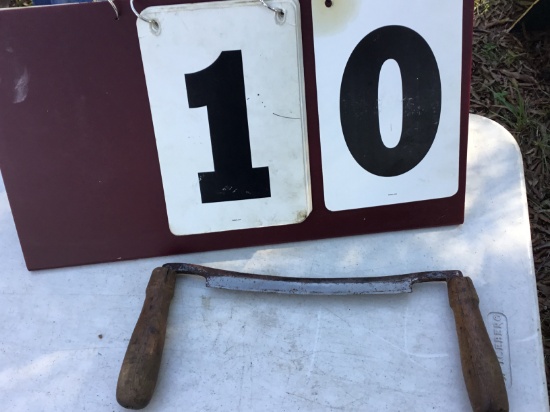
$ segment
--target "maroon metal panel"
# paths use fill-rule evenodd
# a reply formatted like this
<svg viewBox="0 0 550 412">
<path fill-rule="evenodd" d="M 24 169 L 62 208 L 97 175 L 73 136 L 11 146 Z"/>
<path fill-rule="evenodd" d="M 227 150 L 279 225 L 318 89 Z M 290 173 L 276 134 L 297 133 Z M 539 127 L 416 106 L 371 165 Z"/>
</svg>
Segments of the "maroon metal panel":
<svg viewBox="0 0 550 412">
<path fill-rule="evenodd" d="M 177 237 L 169 232 L 158 159 L 135 24 L 137 19 L 130 9 L 128 1 L 116 1 L 121 14 L 118 21 L 108 2 L 10 9 L 0 13 L 0 166 L 27 266 L 31 270 L 210 250 L 446 225 L 461 224 L 464 218 L 464 208 L 473 2 L 468 0 L 464 7 L 463 69 L 459 192 L 450 198 L 339 212 L 329 212 L 324 205 L 311 16 L 311 0 L 302 0 L 301 4 L 313 209 L 311 215 L 302 224 Z M 135 6 L 140 9 L 157 3 L 140 1 Z"/>
</svg>

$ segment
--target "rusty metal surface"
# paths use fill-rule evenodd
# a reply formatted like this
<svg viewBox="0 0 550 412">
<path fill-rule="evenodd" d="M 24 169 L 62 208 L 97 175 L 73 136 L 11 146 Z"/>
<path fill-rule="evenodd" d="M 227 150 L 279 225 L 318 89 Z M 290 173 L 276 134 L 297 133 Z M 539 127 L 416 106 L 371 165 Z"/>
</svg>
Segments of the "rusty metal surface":
<svg viewBox="0 0 550 412">
<path fill-rule="evenodd" d="M 172 270 L 179 274 L 197 275 L 205 278 L 207 287 L 257 292 L 295 294 L 338 295 L 380 294 L 407 293 L 412 292 L 412 284 L 421 283 L 436 281 L 447 281 L 454 277 L 461 277 L 462 273 L 457 270 L 419 272 L 389 276 L 363 277 L 293 277 L 255 274 L 230 271 L 186 263 L 169 263 L 162 266 Z"/>
</svg>

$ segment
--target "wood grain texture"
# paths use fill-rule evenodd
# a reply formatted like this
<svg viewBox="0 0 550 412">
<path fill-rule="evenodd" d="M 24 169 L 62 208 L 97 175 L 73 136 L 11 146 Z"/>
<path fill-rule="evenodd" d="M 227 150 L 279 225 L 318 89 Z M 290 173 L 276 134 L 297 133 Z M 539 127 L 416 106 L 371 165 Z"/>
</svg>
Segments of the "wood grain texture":
<svg viewBox="0 0 550 412">
<path fill-rule="evenodd" d="M 457 277 L 449 280 L 448 285 L 449 302 L 454 314 L 460 350 L 463 375 L 472 407 L 475 412 L 503 412 L 509 410 L 508 400 L 503 375 L 496 355 L 479 309 L 479 299 L 472 281 L 469 277 Z"/>
<path fill-rule="evenodd" d="M 175 287 L 176 273 L 166 268 L 155 268 L 147 285 L 145 301 L 132 335 L 121 368 L 117 386 L 116 397 L 119 404 L 125 408 L 134 409 L 141 409 L 148 405 L 154 393 L 161 362 L 165 339 L 168 314 Z"/>
</svg>

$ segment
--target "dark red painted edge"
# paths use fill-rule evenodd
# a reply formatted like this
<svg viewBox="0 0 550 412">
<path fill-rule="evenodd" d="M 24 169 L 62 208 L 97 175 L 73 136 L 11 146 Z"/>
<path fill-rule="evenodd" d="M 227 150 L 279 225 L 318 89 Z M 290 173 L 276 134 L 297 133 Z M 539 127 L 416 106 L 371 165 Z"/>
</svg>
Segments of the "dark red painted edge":
<svg viewBox="0 0 550 412">
<path fill-rule="evenodd" d="M 135 18 L 126 1 L 116 1 L 121 13 L 120 20 L 115 20 L 113 11 L 107 3 L 30 8 L 0 12 L 0 70 L 4 77 L 15 79 L 27 70 L 30 75 L 28 95 L 24 102 L 13 103 L 13 90 L 0 83 L 0 166 L 27 266 L 31 270 L 194 252 L 419 228 L 461 224 L 464 218 L 473 7 L 472 0 L 464 1 L 463 68 L 459 189 L 456 195 L 442 199 L 341 212 L 331 212 L 324 208 L 310 0 L 303 0 L 301 4 L 313 209 L 311 215 L 302 224 L 178 237 L 169 233 L 159 168 L 135 26 Z M 136 8 L 141 9 L 156 2 L 136 1 Z"/>
</svg>

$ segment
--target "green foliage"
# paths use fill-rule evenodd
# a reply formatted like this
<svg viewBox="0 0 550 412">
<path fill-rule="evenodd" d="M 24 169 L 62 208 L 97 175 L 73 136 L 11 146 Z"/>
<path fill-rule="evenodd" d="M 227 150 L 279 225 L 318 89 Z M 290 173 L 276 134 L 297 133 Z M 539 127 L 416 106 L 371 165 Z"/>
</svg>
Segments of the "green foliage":
<svg viewBox="0 0 550 412">
<path fill-rule="evenodd" d="M 513 103 L 508 99 L 509 93 L 505 91 L 499 92 L 492 90 L 494 105 L 497 108 L 505 109 L 506 115 L 496 114 L 502 119 L 515 131 L 520 132 L 530 125 L 530 121 L 528 115 L 525 102 L 519 89 L 515 89 L 515 103 Z"/>
<path fill-rule="evenodd" d="M 474 11 L 475 15 L 480 16 L 489 11 L 490 5 L 490 0 L 475 0 L 474 3 Z"/>
</svg>

